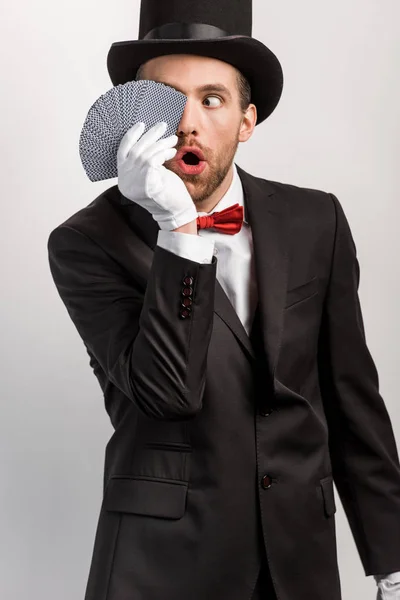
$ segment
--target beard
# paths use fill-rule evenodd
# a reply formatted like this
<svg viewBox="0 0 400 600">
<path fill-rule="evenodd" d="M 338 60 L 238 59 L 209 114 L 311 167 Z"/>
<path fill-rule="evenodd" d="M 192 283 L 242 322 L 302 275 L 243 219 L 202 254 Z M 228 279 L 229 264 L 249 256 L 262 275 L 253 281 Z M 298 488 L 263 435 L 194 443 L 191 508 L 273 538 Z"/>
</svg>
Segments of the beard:
<svg viewBox="0 0 400 600">
<path fill-rule="evenodd" d="M 206 170 L 200 174 L 187 174 L 182 172 L 172 159 L 164 163 L 164 166 L 175 173 L 186 183 L 192 184 L 190 187 L 186 186 L 198 211 L 202 212 L 202 205 L 214 192 L 223 182 L 229 171 L 236 153 L 239 143 L 236 136 L 226 144 L 216 153 L 209 149 L 205 149 L 197 144 L 203 152 L 207 162 Z M 180 140 L 177 150 L 181 147 L 187 145 L 191 145 L 186 141 L 184 142 Z"/>
</svg>

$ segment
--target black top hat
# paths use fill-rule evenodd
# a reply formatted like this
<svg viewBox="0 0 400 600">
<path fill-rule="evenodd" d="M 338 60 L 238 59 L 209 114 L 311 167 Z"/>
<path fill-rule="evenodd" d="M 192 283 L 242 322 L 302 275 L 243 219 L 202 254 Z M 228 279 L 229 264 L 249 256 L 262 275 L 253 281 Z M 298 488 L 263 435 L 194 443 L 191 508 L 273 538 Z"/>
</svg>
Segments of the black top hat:
<svg viewBox="0 0 400 600">
<path fill-rule="evenodd" d="M 114 42 L 111 46 L 107 58 L 107 67 L 113 85 L 123 84 L 134 79 L 140 65 L 150 59 L 161 55 L 176 54 L 195 54 L 219 59 L 236 67 L 249 81 L 251 88 L 251 102 L 257 106 L 257 125 L 267 118 L 273 111 L 277 105 L 281 96 L 283 84 L 283 75 L 280 63 L 275 55 L 261 42 L 251 37 L 252 25 L 252 0 L 141 0 L 139 40 Z"/>
</svg>

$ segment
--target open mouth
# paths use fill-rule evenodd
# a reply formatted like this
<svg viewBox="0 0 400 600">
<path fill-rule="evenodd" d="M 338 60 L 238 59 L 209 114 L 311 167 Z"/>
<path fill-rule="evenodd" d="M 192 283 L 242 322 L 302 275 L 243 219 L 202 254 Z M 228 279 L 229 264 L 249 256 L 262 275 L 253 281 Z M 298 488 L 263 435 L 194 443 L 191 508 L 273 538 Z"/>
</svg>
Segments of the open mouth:
<svg viewBox="0 0 400 600">
<path fill-rule="evenodd" d="M 198 156 L 195 154 L 191 152 L 188 152 L 183 155 L 182 160 L 188 165 L 198 165 L 200 161 Z"/>
<path fill-rule="evenodd" d="M 207 166 L 207 162 L 202 152 L 198 148 L 193 147 L 193 151 L 188 149 L 190 147 L 182 147 L 178 152 L 176 156 L 175 160 L 181 172 L 190 175 L 199 175 L 204 172 Z"/>
</svg>

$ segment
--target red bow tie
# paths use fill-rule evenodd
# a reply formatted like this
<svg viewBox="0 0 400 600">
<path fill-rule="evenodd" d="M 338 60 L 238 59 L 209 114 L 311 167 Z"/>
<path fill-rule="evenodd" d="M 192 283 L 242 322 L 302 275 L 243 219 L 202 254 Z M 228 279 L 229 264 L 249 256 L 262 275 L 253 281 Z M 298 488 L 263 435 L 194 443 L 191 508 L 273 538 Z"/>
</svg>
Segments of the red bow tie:
<svg viewBox="0 0 400 600">
<path fill-rule="evenodd" d="M 221 211 L 212 213 L 211 215 L 202 216 L 197 218 L 197 223 L 198 229 L 209 228 L 215 228 L 218 232 L 232 235 L 237 233 L 242 229 L 244 211 L 243 207 L 237 203 Z"/>
</svg>

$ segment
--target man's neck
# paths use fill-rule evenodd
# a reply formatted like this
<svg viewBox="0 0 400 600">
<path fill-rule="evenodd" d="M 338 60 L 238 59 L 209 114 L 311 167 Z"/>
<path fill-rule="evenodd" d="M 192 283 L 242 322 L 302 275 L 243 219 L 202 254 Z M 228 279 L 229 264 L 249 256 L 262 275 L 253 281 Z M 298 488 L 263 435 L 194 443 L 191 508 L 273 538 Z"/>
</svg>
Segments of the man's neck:
<svg viewBox="0 0 400 600">
<path fill-rule="evenodd" d="M 225 178 L 218 188 L 200 205 L 202 206 L 197 205 L 197 212 L 204 212 L 208 213 L 213 210 L 226 193 L 228 190 L 232 182 L 234 173 L 232 164 Z"/>
</svg>

